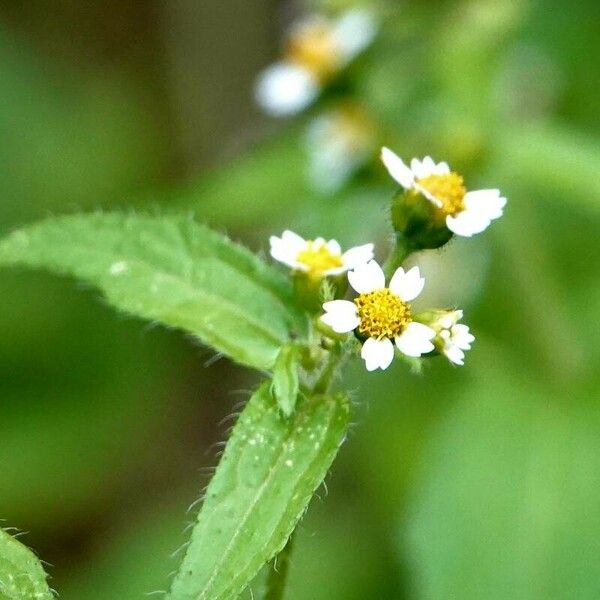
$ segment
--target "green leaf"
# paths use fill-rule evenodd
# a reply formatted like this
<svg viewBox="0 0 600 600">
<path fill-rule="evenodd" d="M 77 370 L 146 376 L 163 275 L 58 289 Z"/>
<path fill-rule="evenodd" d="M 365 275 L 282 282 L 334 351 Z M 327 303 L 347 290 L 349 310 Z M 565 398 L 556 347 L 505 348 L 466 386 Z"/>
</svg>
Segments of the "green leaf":
<svg viewBox="0 0 600 600">
<path fill-rule="evenodd" d="M 40 562 L 28 548 L 12 537 L 2 529 L 0 529 L 0 600 L 53 600 L 54 596 L 47 585 L 45 573 Z"/>
<path fill-rule="evenodd" d="M 279 407 L 285 416 L 290 417 L 294 411 L 299 392 L 298 351 L 299 353 L 299 347 L 289 344 L 282 348 L 276 360 L 273 373 L 273 379 L 272 390 Z"/>
<path fill-rule="evenodd" d="M 542 190 L 548 202 L 558 202 L 560 207 L 585 211 L 596 218 L 600 213 L 600 204 L 596 201 L 600 193 L 600 183 L 596 177 L 590 177 L 590 173 L 597 173 L 600 167 L 600 150 L 594 138 L 588 134 L 555 126 L 547 127 L 509 128 L 503 127 L 496 140 L 496 148 L 491 173 L 497 173 L 514 187 L 514 182 L 523 186 Z"/>
<path fill-rule="evenodd" d="M 174 600 L 221 600 L 235 598 L 246 587 L 262 566 L 280 552 L 305 510 L 315 490 L 323 480 L 346 433 L 350 406 L 345 396 L 317 396 L 301 401 L 292 420 L 282 416 L 271 392 L 271 382 L 265 382 L 251 398 L 235 427 L 217 471 L 210 484 L 182 565 L 173 583 L 169 599 Z"/>
<path fill-rule="evenodd" d="M 100 288 L 113 306 L 127 313 L 188 331 L 241 364 L 263 369 L 272 367 L 280 347 L 292 336 L 302 335 L 304 327 L 303 315 L 295 306 L 290 285 L 284 276 L 265 264 L 247 250 L 219 234 L 184 217 L 176 216 L 158 217 L 116 214 L 87 214 L 50 219 L 15 232 L 0 242 L 0 265 L 22 265 L 42 268 L 75 276 Z"/>
<path fill-rule="evenodd" d="M 284 134 L 268 139 L 224 165 L 201 176 L 197 181 L 181 189 L 175 196 L 171 192 L 161 201 L 182 210 L 193 210 L 207 219 L 237 227 L 253 227 L 260 222 L 261 227 L 289 222 L 297 213 L 306 211 L 307 200 L 314 206 L 315 194 L 309 186 L 306 175 L 306 159 L 303 147 L 298 141 L 299 132 L 295 129 L 289 130 Z M 289 197 L 293 189 L 293 200 Z M 282 159 L 286 165 L 282 169 Z"/>
<path fill-rule="evenodd" d="M 512 598 L 531 600 L 572 598 L 589 600 L 600 598 L 598 567 L 600 560 L 600 513 L 598 509 L 598 491 L 600 487 L 600 410 L 589 394 L 578 399 L 571 389 L 564 398 L 535 387 L 535 379 L 499 381 L 497 362 L 494 377 L 482 370 L 476 387 L 456 406 L 437 432 L 430 452 L 423 462 L 427 469 L 409 523 L 407 557 L 413 564 L 417 597 L 501 600 Z"/>
</svg>

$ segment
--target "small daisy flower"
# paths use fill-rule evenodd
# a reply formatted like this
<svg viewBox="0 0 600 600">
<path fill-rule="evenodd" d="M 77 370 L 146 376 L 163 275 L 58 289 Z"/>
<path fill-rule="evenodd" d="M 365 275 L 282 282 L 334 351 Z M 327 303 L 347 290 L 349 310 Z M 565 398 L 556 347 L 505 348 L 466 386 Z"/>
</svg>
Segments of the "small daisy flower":
<svg viewBox="0 0 600 600">
<path fill-rule="evenodd" d="M 270 252 L 272 257 L 295 270 L 304 272 L 315 278 L 338 275 L 368 262 L 373 258 L 373 244 L 368 244 L 352 248 L 343 253 L 339 243 L 334 239 L 327 241 L 321 237 L 314 240 L 306 240 L 292 231 L 286 230 L 281 237 L 271 236 L 270 241 Z"/>
<path fill-rule="evenodd" d="M 502 197 L 498 189 L 489 189 L 473 191 L 467 191 L 462 176 L 451 170 L 446 162 L 436 163 L 428 156 L 421 160 L 414 158 L 409 167 L 393 152 L 387 148 L 383 148 L 381 158 L 389 173 L 404 189 L 420 193 L 436 207 L 439 215 L 445 222 L 448 229 L 459 236 L 470 237 L 485 230 L 493 220 L 502 216 L 506 198 Z"/>
<path fill-rule="evenodd" d="M 356 332 L 364 341 L 361 352 L 361 356 L 365 362 L 367 370 L 386 369 L 392 362 L 394 355 L 394 344 L 401 352 L 410 357 L 418 357 L 434 350 L 432 341 L 436 334 L 434 330 L 424 324 L 413 321 L 409 302 L 415 299 L 421 292 L 424 286 L 418 267 L 414 267 L 407 272 L 402 268 L 397 269 L 386 288 L 384 272 L 375 261 L 371 261 L 348 272 L 348 280 L 358 295 L 353 301 L 335 300 L 323 304 L 325 313 L 320 319 L 337 333 Z"/>
<path fill-rule="evenodd" d="M 467 325 L 459 323 L 463 316 L 463 310 L 450 310 L 439 313 L 428 325 L 436 331 L 436 337 L 434 343 L 440 353 L 444 354 L 451 362 L 457 365 L 464 365 L 465 351 L 471 349 L 471 345 L 476 338 L 471 334 Z"/>
<path fill-rule="evenodd" d="M 372 42 L 377 30 L 376 20 L 373 13 L 365 9 L 354 9 L 347 12 L 334 21 L 315 14 L 306 18 L 293 27 L 287 37 L 283 59 L 264 70 L 258 79 L 255 91 L 255 96 L 258 103 L 267 113 L 279 117 L 292 115 L 299 112 L 311 104 L 318 96 L 323 85 L 345 67 Z"/>
<path fill-rule="evenodd" d="M 370 117 L 361 106 L 354 103 L 345 103 L 337 108 L 320 115 L 309 124 L 306 137 L 306 145 L 309 156 L 309 174 L 314 187 L 324 192 L 334 192 L 340 189 L 355 172 L 359 169 L 375 154 L 376 146 L 375 126 Z"/>
</svg>

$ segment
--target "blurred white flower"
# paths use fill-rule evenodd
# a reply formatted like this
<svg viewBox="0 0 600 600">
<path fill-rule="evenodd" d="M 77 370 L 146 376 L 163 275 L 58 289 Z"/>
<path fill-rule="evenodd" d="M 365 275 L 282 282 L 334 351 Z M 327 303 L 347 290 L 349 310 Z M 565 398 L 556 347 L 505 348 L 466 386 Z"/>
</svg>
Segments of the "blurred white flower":
<svg viewBox="0 0 600 600">
<path fill-rule="evenodd" d="M 267 68 L 261 75 L 256 85 L 255 94 L 256 100 L 262 108 L 273 116 L 282 117 L 300 112 L 314 101 L 320 92 L 320 84 L 317 78 L 307 69 L 289 62 L 279 62 Z"/>
<path fill-rule="evenodd" d="M 360 353 L 368 371 L 387 368 L 392 362 L 394 355 L 394 343 L 401 352 L 410 357 L 418 357 L 434 350 L 432 340 L 436 334 L 430 327 L 412 320 L 410 302 L 420 294 L 424 285 L 417 266 L 406 272 L 401 268 L 396 270 L 387 288 L 383 271 L 375 261 L 371 261 L 348 272 L 348 280 L 359 295 L 353 301 L 335 300 L 323 304 L 325 313 L 320 319 L 337 333 L 346 333 L 356 330 L 359 336 L 365 339 Z"/>
<path fill-rule="evenodd" d="M 421 194 L 435 205 L 449 230 L 460 236 L 469 237 L 484 230 L 490 225 L 491 221 L 500 217 L 506 204 L 506 198 L 502 197 L 498 189 L 489 189 L 473 191 L 467 191 L 462 176 L 451 170 L 446 162 L 436 163 L 428 156 L 421 160 L 414 158 L 408 167 L 393 151 L 383 147 L 381 156 L 384 164 L 392 177 L 404 188 Z"/>
<path fill-rule="evenodd" d="M 368 244 L 352 248 L 343 253 L 339 243 L 334 239 L 327 241 L 321 237 L 314 240 L 306 240 L 292 231 L 286 230 L 281 237 L 271 236 L 270 241 L 270 252 L 272 257 L 295 270 L 305 272 L 316 278 L 337 275 L 365 264 L 373 258 L 373 244 Z"/>
<path fill-rule="evenodd" d="M 375 126 L 366 112 L 360 106 L 353 103 L 347 103 L 316 117 L 309 125 L 306 137 L 306 144 L 309 156 L 309 176 L 315 188 L 325 192 L 334 192 L 341 188 L 348 179 L 369 160 L 376 150 Z"/>
<path fill-rule="evenodd" d="M 278 117 L 289 116 L 301 111 L 312 103 L 320 93 L 321 87 L 347 65 L 371 43 L 376 34 L 378 27 L 374 13 L 365 9 L 352 9 L 333 21 L 317 14 L 307 17 L 291 28 L 286 40 L 283 59 L 267 68 L 259 75 L 255 90 L 256 101 L 267 113 Z"/>
</svg>

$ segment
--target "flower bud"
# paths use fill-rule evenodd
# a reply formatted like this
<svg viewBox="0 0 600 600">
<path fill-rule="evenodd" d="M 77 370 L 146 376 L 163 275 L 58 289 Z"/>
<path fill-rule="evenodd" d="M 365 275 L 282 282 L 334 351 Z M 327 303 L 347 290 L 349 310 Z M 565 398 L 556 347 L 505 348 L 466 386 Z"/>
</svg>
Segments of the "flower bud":
<svg viewBox="0 0 600 600">
<path fill-rule="evenodd" d="M 467 325 L 459 323 L 463 316 L 463 310 L 430 310 L 415 316 L 415 320 L 425 324 L 436 332 L 433 342 L 437 353 L 445 355 L 448 360 L 457 365 L 464 365 L 465 351 L 470 349 L 475 337 L 471 334 Z"/>
<path fill-rule="evenodd" d="M 403 239 L 405 244 L 413 251 L 425 249 L 436 249 L 446 244 L 452 237 L 453 233 L 448 229 L 444 220 L 439 218 L 439 212 L 434 205 L 421 194 L 413 190 L 399 191 L 392 201 L 391 212 L 392 224 L 397 235 Z"/>
</svg>

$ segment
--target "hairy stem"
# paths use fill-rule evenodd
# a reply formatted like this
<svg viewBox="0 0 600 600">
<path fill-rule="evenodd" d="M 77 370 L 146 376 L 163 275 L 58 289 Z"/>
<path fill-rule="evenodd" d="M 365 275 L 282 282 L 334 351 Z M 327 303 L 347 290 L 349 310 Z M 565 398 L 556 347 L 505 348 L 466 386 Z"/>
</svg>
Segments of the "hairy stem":
<svg viewBox="0 0 600 600">
<path fill-rule="evenodd" d="M 266 591 L 264 596 L 264 600 L 283 600 L 289 567 L 291 550 L 293 543 L 294 531 L 289 538 L 284 548 L 274 560 L 270 564 L 266 587 Z"/>
<path fill-rule="evenodd" d="M 318 379 L 313 388 L 313 394 L 326 394 L 330 388 L 342 357 L 342 348 L 340 343 L 335 343 L 330 350 L 327 361 Z"/>
<path fill-rule="evenodd" d="M 284 548 L 270 564 L 265 593 L 264 600 L 281 600 L 284 595 L 289 565 L 291 549 L 295 532 L 292 532 Z M 335 342 L 332 346 L 329 352 L 328 359 L 315 384 L 312 390 L 313 395 L 320 394 L 326 394 L 329 390 L 334 379 L 337 370 L 343 358 L 343 351 L 342 346 L 339 342 Z"/>
</svg>

